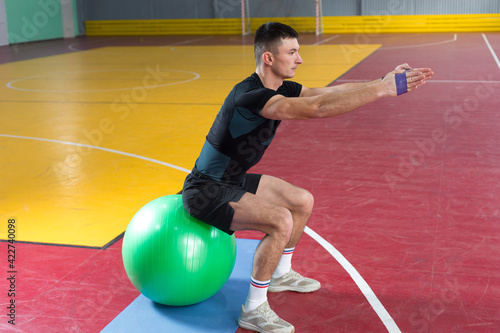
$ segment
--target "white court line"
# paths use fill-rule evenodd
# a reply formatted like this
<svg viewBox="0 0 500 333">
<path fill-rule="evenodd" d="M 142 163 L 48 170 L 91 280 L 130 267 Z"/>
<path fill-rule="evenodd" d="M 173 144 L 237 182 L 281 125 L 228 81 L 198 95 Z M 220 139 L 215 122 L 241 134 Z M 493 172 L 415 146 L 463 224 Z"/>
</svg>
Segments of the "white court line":
<svg viewBox="0 0 500 333">
<path fill-rule="evenodd" d="M 188 173 L 192 171 L 169 163 L 163 162 L 159 160 L 153 159 L 138 155 L 129 153 L 107 148 L 96 146 L 84 144 L 58 140 L 41 138 L 22 136 L 4 134 L 0 134 L 0 137 L 4 137 L 30 140 L 46 142 L 56 143 L 75 146 L 88 148 L 100 150 L 140 159 L 151 162 L 159 164 Z"/>
<path fill-rule="evenodd" d="M 315 240 L 328 251 L 349 274 L 368 301 L 390 333 L 400 333 L 400 330 L 390 315 L 366 282 L 352 265 L 336 248 L 315 232 L 306 225 L 305 232 Z"/>
<path fill-rule="evenodd" d="M 94 40 L 88 41 L 81 43 L 73 43 L 68 46 L 68 50 L 76 52 L 85 51 L 93 51 L 98 48 L 102 48 L 103 46 L 97 46 L 93 48 L 89 49 L 79 49 L 74 46 L 83 45 L 96 43 L 107 42 L 114 40 L 119 40 L 123 41 L 123 38 L 111 38 L 113 39 L 101 40 Z M 214 36 L 205 37 L 201 38 L 188 40 L 167 45 L 157 45 L 157 47 L 165 47 L 186 44 L 212 38 Z M 138 42 L 142 43 L 146 44 L 147 40 L 141 37 Z M 122 54 L 124 53 L 110 52 L 99 52 L 97 53 L 116 54 Z M 135 45 L 139 47 L 145 46 L 149 46 L 148 45 Z M 105 45 L 104 47 L 108 47 L 110 45 Z M 149 45 L 154 47 L 156 45 Z M 121 47 L 118 44 L 117 47 Z M 127 45 L 128 48 L 131 45 Z"/>
<path fill-rule="evenodd" d="M 180 46 L 191 43 L 196 42 L 213 38 L 213 36 L 209 36 L 207 37 L 200 38 L 196 39 L 193 39 L 185 41 L 177 42 L 176 43 L 159 46 L 161 48 L 173 46 Z"/>
<path fill-rule="evenodd" d="M 499 59 L 493 49 L 484 33 L 482 35 L 489 49 L 492 54 L 493 57 L 497 64 L 500 70 L 500 63 Z"/>
<path fill-rule="evenodd" d="M 436 80 L 432 79 L 426 82 L 429 83 L 481 83 L 485 84 L 487 83 L 491 83 L 495 84 L 500 83 L 500 81 L 496 81 L 476 80 Z M 364 82 L 371 81 L 374 79 L 341 79 L 334 81 L 335 82 Z"/>
<path fill-rule="evenodd" d="M 186 83 L 199 79 L 200 75 L 197 73 L 188 71 L 172 69 L 163 69 L 156 72 L 156 74 L 161 73 L 175 72 L 191 74 L 194 77 L 189 79 L 180 81 L 162 84 L 148 85 L 144 85 L 144 76 L 142 79 L 142 85 L 137 85 L 133 87 L 102 89 L 78 90 L 62 90 L 40 89 L 19 88 L 12 85 L 17 82 L 39 78 L 57 78 L 57 73 L 51 73 L 27 77 L 14 80 L 7 83 L 6 86 L 11 89 L 32 92 L 61 93 L 86 93 L 118 91 L 125 91 L 135 89 L 150 89 L 169 86 Z M 59 73 L 60 75 L 65 76 L 69 74 L 82 73 L 86 74 L 91 73 L 118 72 L 146 72 L 146 77 L 154 75 L 148 71 L 147 67 L 142 69 L 113 69 L 105 70 L 83 71 L 68 72 L 64 73 Z"/>
<path fill-rule="evenodd" d="M 331 40 L 335 39 L 339 37 L 339 35 L 334 35 L 336 36 L 333 36 L 329 38 L 322 40 L 313 44 L 310 45 L 312 46 L 316 46 L 324 43 Z"/>
<path fill-rule="evenodd" d="M 122 38 L 111 38 L 109 39 L 101 39 L 97 40 L 87 41 L 86 44 L 93 44 L 97 43 L 106 42 L 106 43 L 110 41 L 116 40 L 120 40 Z M 93 49 L 78 49 L 73 46 L 76 45 L 80 45 L 83 43 L 73 43 L 68 46 L 68 49 L 73 52 L 88 51 Z M 103 46 L 98 46 L 94 48 L 100 48 Z"/>
<path fill-rule="evenodd" d="M 313 230 L 306 226 L 305 232 L 321 245 L 326 250 L 331 254 L 334 258 L 349 274 L 368 301 L 390 333 L 399 333 L 401 332 L 392 318 L 378 299 L 366 282 L 357 271 L 337 249 Z M 14 135 L 0 134 L 0 137 L 4 137 L 56 143 L 91 148 L 136 158 L 155 163 L 179 170 L 187 173 L 191 172 L 190 170 L 168 163 L 134 154 L 124 152 L 112 149 L 96 146 L 64 141 L 49 139 Z"/>
<path fill-rule="evenodd" d="M 385 47 L 381 46 L 380 50 L 386 50 L 403 49 L 410 48 L 423 47 L 437 45 L 449 43 L 457 41 L 457 34 L 454 34 L 454 38 L 453 39 L 437 42 L 420 44 L 403 46 Z"/>
<path fill-rule="evenodd" d="M 436 80 L 432 79 L 427 82 L 432 83 L 480 83 L 484 84 L 489 83 L 500 83 L 500 81 L 496 81 L 478 80 Z"/>
</svg>

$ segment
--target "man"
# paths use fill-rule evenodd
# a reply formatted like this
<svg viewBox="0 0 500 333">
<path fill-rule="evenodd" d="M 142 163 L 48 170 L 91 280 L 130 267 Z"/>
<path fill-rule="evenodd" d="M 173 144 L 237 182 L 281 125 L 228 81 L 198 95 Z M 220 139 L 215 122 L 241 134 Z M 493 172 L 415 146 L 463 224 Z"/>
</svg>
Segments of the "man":
<svg viewBox="0 0 500 333">
<path fill-rule="evenodd" d="M 247 174 L 247 171 L 259 161 L 272 140 L 281 120 L 331 117 L 346 113 L 380 98 L 398 95 L 395 74 L 403 73 L 410 68 L 407 64 L 401 65 L 382 79 L 361 83 L 350 83 L 336 86 L 319 88 L 308 88 L 294 82 L 284 80 L 294 77 L 296 69 L 302 62 L 299 52 L 298 35 L 292 27 L 274 22 L 267 22 L 256 31 L 254 46 L 257 66 L 255 73 L 235 86 L 224 102 L 212 126 L 193 171 L 187 176 L 183 191 L 184 206 L 191 215 L 230 234 L 240 230 L 256 230 L 266 233 L 255 252 L 249 293 L 238 322 L 241 327 L 261 332 L 294 332 L 293 326 L 280 318 L 271 310 L 267 301 L 267 291 L 274 292 L 286 291 L 311 292 L 320 289 L 320 282 L 302 276 L 291 269 L 292 254 L 301 236 L 313 209 L 313 196 L 307 190 L 296 187 L 281 179 L 266 175 Z M 426 82 L 433 74 L 430 69 L 420 68 L 406 72 L 405 87 L 410 92 Z"/>
</svg>

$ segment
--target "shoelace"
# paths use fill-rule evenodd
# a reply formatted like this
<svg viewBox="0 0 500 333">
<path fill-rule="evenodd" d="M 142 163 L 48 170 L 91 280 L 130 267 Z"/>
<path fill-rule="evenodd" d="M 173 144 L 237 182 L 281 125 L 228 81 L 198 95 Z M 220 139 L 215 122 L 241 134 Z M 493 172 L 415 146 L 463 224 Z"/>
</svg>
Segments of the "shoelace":
<svg viewBox="0 0 500 333">
<path fill-rule="evenodd" d="M 298 273 L 293 270 L 290 270 L 290 272 L 286 273 L 282 278 L 288 279 L 295 278 L 299 280 L 303 280 L 303 277 Z"/>
<path fill-rule="evenodd" d="M 261 309 L 258 310 L 260 314 L 262 314 L 264 318 L 268 321 L 273 322 L 275 322 L 279 320 L 279 318 L 275 312 L 271 309 L 268 306 L 267 308 Z"/>
</svg>

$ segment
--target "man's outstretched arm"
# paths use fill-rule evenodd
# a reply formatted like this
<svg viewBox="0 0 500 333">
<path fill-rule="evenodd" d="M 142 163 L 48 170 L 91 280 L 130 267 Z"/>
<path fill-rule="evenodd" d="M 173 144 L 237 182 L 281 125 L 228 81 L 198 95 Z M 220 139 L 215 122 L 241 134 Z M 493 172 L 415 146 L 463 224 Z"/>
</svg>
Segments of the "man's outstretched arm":
<svg viewBox="0 0 500 333">
<path fill-rule="evenodd" d="M 378 79 L 362 85 L 360 85 L 358 89 L 343 91 L 332 89 L 323 89 L 321 94 L 307 94 L 307 88 L 305 93 L 301 94 L 301 97 L 289 98 L 279 95 L 272 97 L 266 104 L 260 114 L 266 118 L 280 120 L 321 118 L 332 117 L 349 112 L 362 106 L 373 102 L 382 97 L 397 96 L 397 90 L 395 80 L 395 75 L 405 71 L 403 65 L 399 65 L 394 71 L 387 74 L 383 80 Z M 433 71 L 427 68 L 422 70 L 416 69 L 407 72 L 406 76 L 408 92 L 412 91 L 424 83 L 428 78 L 432 77 Z"/>
<path fill-rule="evenodd" d="M 379 83 L 381 79 L 376 79 L 371 81 L 355 82 L 350 82 L 332 86 L 316 88 L 311 88 L 303 87 L 301 97 L 308 97 L 315 96 L 331 92 L 343 92 L 355 90 L 360 89 L 373 84 Z M 416 68 L 412 71 L 418 71 L 425 75 L 425 80 L 430 79 L 434 73 L 430 68 Z M 396 67 L 396 69 L 390 73 L 396 74 L 401 72 L 401 70 L 411 70 L 411 67 L 406 63 Z"/>
</svg>

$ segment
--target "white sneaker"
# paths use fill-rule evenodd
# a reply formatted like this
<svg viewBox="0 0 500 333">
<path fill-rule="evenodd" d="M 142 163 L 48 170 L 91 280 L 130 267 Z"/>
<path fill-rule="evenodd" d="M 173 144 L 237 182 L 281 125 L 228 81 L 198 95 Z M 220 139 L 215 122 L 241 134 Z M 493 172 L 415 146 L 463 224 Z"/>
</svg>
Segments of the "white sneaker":
<svg viewBox="0 0 500 333">
<path fill-rule="evenodd" d="M 279 318 L 273 310 L 269 306 L 268 302 L 266 301 L 254 310 L 247 312 L 245 310 L 244 305 L 242 305 L 241 313 L 238 322 L 239 326 L 243 328 L 259 332 L 280 333 L 293 333 L 295 330 L 293 326 L 289 323 Z"/>
<path fill-rule="evenodd" d="M 294 291 L 303 293 L 316 291 L 316 290 L 320 289 L 321 285 L 318 281 L 308 278 L 304 277 L 298 273 L 292 270 L 289 272 L 278 278 L 272 278 L 268 290 L 270 292 Z"/>
</svg>

